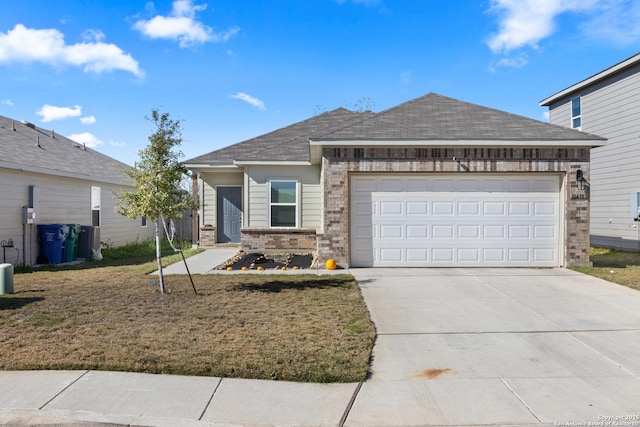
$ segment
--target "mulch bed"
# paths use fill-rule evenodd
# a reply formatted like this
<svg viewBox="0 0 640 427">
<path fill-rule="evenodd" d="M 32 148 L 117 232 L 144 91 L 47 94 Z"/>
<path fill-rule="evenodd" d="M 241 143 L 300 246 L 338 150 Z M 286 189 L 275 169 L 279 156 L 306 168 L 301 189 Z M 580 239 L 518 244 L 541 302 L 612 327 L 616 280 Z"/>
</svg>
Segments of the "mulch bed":
<svg viewBox="0 0 640 427">
<path fill-rule="evenodd" d="M 312 268 L 315 259 L 314 255 L 309 253 L 305 254 L 288 254 L 272 255 L 260 253 L 247 253 L 241 250 L 236 256 L 217 267 L 218 270 L 226 270 L 229 266 L 234 270 L 240 270 L 244 268 L 250 270 L 255 270 L 261 267 L 266 270 L 273 269 L 281 270 L 283 267 L 287 269 L 307 269 Z"/>
</svg>

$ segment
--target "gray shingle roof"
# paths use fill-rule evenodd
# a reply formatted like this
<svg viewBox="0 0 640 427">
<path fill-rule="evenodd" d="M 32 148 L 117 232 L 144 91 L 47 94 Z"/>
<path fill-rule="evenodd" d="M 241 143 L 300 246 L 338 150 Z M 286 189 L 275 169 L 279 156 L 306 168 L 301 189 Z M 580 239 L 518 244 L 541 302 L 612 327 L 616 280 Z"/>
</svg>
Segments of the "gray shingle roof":
<svg viewBox="0 0 640 427">
<path fill-rule="evenodd" d="M 351 111 L 344 108 L 339 108 L 254 138 L 187 160 L 184 164 L 208 164 L 227 161 L 268 161 L 272 160 L 285 161 L 310 161 L 309 146 L 309 138 L 322 135 L 330 131 L 344 127 L 362 120 L 373 115 L 370 111 L 360 113 Z"/>
<path fill-rule="evenodd" d="M 320 141 L 376 141 L 456 140 L 519 141 L 545 141 L 588 140 L 601 141 L 605 138 L 501 111 L 457 100 L 433 93 L 423 96 L 383 111 L 367 119 L 339 130 L 334 131 L 314 139 Z"/>
<path fill-rule="evenodd" d="M 61 135 L 54 134 L 50 131 L 36 126 L 32 127 L 18 121 L 0 115 L 0 162 L 2 162 L 51 171 L 52 174 L 63 174 L 100 182 L 121 183 L 129 183 L 130 181 L 126 174 L 122 172 L 122 167 L 130 167 L 125 164 L 73 141 Z"/>
<path fill-rule="evenodd" d="M 501 111 L 457 100 L 433 93 L 431 93 L 375 114 L 370 111 L 359 113 L 340 108 L 277 130 L 185 161 L 189 165 L 206 165 L 236 161 L 310 161 L 309 139 L 317 142 L 344 141 L 430 141 L 593 141 L 593 145 L 599 145 L 605 138 Z"/>
</svg>

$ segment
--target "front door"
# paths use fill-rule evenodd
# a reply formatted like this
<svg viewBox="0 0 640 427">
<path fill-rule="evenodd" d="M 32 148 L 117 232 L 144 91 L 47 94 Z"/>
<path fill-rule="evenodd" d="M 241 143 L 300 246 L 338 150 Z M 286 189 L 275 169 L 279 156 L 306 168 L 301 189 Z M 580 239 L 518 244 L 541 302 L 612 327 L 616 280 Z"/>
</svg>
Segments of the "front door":
<svg viewBox="0 0 640 427">
<path fill-rule="evenodd" d="M 240 243 L 241 239 L 240 231 L 241 225 L 242 201 L 242 196 L 241 187 L 217 187 L 217 243 Z"/>
</svg>

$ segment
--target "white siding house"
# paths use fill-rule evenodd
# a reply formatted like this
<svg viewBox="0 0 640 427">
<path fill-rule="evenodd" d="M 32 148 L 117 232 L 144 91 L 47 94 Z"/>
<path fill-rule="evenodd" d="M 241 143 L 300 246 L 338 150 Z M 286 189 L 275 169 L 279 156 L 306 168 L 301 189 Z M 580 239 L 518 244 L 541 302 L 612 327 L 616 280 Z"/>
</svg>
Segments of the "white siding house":
<svg viewBox="0 0 640 427">
<path fill-rule="evenodd" d="M 118 215 L 115 211 L 116 203 L 112 193 L 123 188 L 131 188 L 126 175 L 122 170 L 126 165 L 48 130 L 0 116 L 0 198 L 2 205 L 0 212 L 0 241 L 7 243 L 11 240 L 15 246 L 5 249 L 6 258 L 0 260 L 17 265 L 32 265 L 37 262 L 39 253 L 38 224 L 76 224 L 99 227 L 100 241 L 113 246 L 119 246 L 139 240 L 146 240 L 153 237 L 153 226 L 145 227 L 141 218 L 133 220 Z M 30 207 L 35 214 L 34 223 L 25 223 L 24 209 Z"/>
<path fill-rule="evenodd" d="M 595 246 L 629 249 L 640 249 L 640 223 L 634 220 L 639 214 L 631 212 L 631 194 L 640 192 L 640 150 L 639 145 L 640 139 L 640 53 L 540 101 L 540 106 L 548 106 L 551 123 L 607 137 L 606 145 L 593 149 L 591 153 L 591 174 L 587 178 L 591 201 L 591 243 Z"/>
</svg>

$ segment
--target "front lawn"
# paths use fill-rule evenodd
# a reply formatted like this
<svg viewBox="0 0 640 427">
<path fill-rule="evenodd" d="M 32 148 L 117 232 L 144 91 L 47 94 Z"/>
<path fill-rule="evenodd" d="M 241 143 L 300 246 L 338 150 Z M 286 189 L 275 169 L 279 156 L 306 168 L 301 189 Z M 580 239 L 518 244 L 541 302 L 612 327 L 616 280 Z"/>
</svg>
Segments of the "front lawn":
<svg viewBox="0 0 640 427">
<path fill-rule="evenodd" d="M 590 259 L 594 267 L 573 267 L 571 269 L 587 274 L 629 287 L 640 291 L 640 252 L 632 251 L 620 251 L 604 248 L 590 248 Z"/>
<path fill-rule="evenodd" d="M 155 268 L 153 261 L 131 265 L 110 261 L 109 265 L 94 263 L 72 269 L 40 271 L 16 274 L 14 278 L 14 294 L 0 296 L 0 369 L 9 370 L 37 369 L 89 369 L 320 382 L 362 382 L 367 374 L 375 333 L 357 284 L 351 276 L 275 275 L 211 275 L 193 276 L 199 295 L 195 295 L 187 276 L 167 276 L 166 281 L 171 293 L 162 295 L 149 282 L 157 278 L 147 274 Z"/>
</svg>

